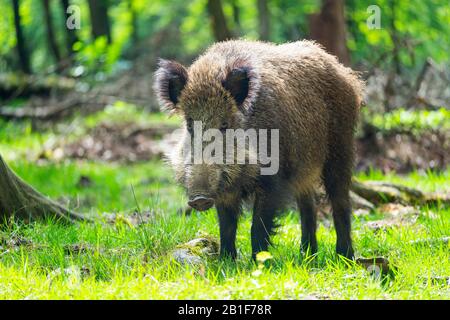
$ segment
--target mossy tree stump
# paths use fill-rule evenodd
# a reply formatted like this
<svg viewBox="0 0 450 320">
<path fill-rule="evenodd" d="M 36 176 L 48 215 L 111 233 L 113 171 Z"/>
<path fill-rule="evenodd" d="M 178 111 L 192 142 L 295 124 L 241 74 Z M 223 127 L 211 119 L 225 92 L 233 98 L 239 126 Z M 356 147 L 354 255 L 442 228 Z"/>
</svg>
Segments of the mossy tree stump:
<svg viewBox="0 0 450 320">
<path fill-rule="evenodd" d="M 52 217 L 66 221 L 81 220 L 87 220 L 83 216 L 68 209 L 40 193 L 15 174 L 8 166 L 0 155 L 0 224 L 4 223 L 13 217 L 25 221 L 35 220 L 48 217 Z"/>
</svg>

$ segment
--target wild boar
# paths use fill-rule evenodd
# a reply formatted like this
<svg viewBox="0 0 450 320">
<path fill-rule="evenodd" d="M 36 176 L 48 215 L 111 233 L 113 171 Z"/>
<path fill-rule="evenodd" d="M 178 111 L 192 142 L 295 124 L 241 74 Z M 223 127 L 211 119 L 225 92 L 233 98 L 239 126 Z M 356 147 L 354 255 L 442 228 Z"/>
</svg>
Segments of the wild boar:
<svg viewBox="0 0 450 320">
<path fill-rule="evenodd" d="M 200 211 L 216 206 L 220 229 L 220 252 L 222 256 L 236 257 L 235 239 L 238 221 L 244 199 L 253 199 L 253 211 L 251 241 L 253 258 L 258 252 L 267 250 L 274 227 L 274 216 L 283 209 L 286 195 L 296 198 L 301 218 L 301 251 L 317 252 L 315 206 L 313 198 L 314 190 L 322 182 L 332 206 L 334 223 L 337 235 L 336 252 L 348 258 L 354 258 L 351 237 L 351 207 L 349 195 L 354 154 L 354 132 L 362 99 L 363 83 L 355 72 L 339 63 L 335 57 L 327 53 L 318 45 L 310 41 L 300 41 L 278 45 L 269 43 L 241 40 L 234 40 L 214 44 L 188 68 L 174 61 L 160 60 L 155 76 L 154 90 L 164 110 L 181 115 L 184 120 L 184 137 L 180 142 L 179 147 L 171 156 L 171 163 L 175 169 L 177 180 L 187 189 L 188 205 Z M 271 174 L 261 174 L 262 163 L 215 163 L 186 161 L 182 151 L 193 143 L 194 125 L 201 123 L 201 130 L 213 129 L 223 135 L 233 130 L 268 129 L 273 134 L 278 133 L 279 144 L 268 146 L 269 153 L 277 152 L 278 170 Z M 249 156 L 249 143 L 244 148 Z M 205 140 L 199 142 L 203 148 Z"/>
</svg>

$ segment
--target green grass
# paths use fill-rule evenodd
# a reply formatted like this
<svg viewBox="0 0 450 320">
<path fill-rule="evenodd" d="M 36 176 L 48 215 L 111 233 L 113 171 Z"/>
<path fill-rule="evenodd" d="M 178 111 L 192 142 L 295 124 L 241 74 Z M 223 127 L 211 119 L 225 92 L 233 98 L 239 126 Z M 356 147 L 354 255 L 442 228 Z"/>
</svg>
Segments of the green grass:
<svg viewBox="0 0 450 320">
<path fill-rule="evenodd" d="M 237 262 L 209 258 L 199 267 L 180 265 L 172 259 L 171 253 L 178 245 L 204 234 L 220 236 L 214 210 L 185 217 L 177 214 L 177 209 L 183 206 L 186 200 L 180 188 L 175 186 L 169 169 L 159 160 L 131 165 L 66 160 L 58 163 L 48 162 L 36 163 L 35 159 L 27 157 L 26 148 L 37 151 L 54 133 L 50 130 L 39 133 L 23 124 L 4 123 L 0 128 L 0 152 L 19 175 L 41 191 L 56 199 L 69 202 L 70 207 L 87 214 L 101 216 L 105 213 L 121 213 L 125 215 L 139 207 L 142 211 L 153 210 L 156 216 L 150 223 L 134 227 L 119 222 L 114 225 L 84 223 L 65 226 L 50 220 L 30 224 L 12 223 L 0 231 L 0 299 L 241 299 L 302 299 L 310 296 L 333 299 L 450 299 L 450 287 L 443 281 L 431 279 L 450 276 L 450 245 L 437 241 L 428 245 L 419 245 L 411 242 L 420 239 L 437 239 L 450 235 L 450 208 L 419 208 L 424 213 L 432 209 L 435 215 L 421 215 L 416 223 L 410 226 L 395 227 L 384 232 L 376 232 L 365 227 L 366 220 L 376 219 L 379 215 L 375 214 L 368 217 L 354 218 L 353 231 L 356 254 L 363 257 L 385 256 L 395 268 L 391 276 L 376 278 L 360 266 L 336 257 L 334 253 L 335 233 L 333 228 L 320 223 L 318 231 L 319 252 L 315 259 L 302 258 L 299 251 L 300 231 L 297 212 L 288 212 L 278 219 L 281 225 L 270 251 L 273 257 L 258 274 L 258 267 L 250 259 L 250 216 L 247 212 L 242 218 L 238 229 L 237 244 L 239 255 Z M 449 189 L 450 169 L 442 173 L 412 174 L 406 176 L 384 175 L 377 171 L 357 175 L 360 180 L 386 180 L 420 188 L 429 191 Z M 87 118 L 85 126 L 94 126 L 98 121 L 112 120 L 102 113 Z M 81 175 L 91 177 L 92 186 L 78 187 Z M 89 249 L 79 252 L 68 251 L 67 246 L 83 244 Z M 28 243 L 12 247 L 10 240 L 19 238 L 27 239 Z M 151 115 L 135 115 L 129 116 L 144 119 Z M 161 115 L 155 115 L 155 121 L 163 121 Z"/>
<path fill-rule="evenodd" d="M 411 110 L 400 108 L 387 113 L 379 113 L 370 115 L 369 109 L 363 109 L 363 117 L 364 117 L 381 132 L 391 132 L 389 131 L 399 132 L 404 131 L 419 134 L 426 130 L 450 130 L 450 111 L 446 108 L 443 107 L 437 110 Z"/>
</svg>

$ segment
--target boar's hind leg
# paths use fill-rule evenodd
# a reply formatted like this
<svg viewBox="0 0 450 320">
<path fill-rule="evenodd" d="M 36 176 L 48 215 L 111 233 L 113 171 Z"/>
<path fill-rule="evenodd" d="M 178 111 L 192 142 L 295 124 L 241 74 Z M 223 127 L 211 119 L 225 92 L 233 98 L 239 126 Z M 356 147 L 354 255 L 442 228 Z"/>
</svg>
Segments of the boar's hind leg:
<svg viewBox="0 0 450 320">
<path fill-rule="evenodd" d="M 262 251 L 267 251 L 268 247 L 270 243 L 270 237 L 273 233 L 274 225 L 274 218 L 278 208 L 277 207 L 278 200 L 276 196 L 273 196 L 267 193 L 267 194 L 258 195 L 255 200 L 255 203 L 253 213 L 253 217 L 251 231 L 252 255 L 253 259 L 255 259 L 257 254 Z"/>
<path fill-rule="evenodd" d="M 348 139 L 346 144 L 340 144 L 338 147 L 334 148 L 330 157 L 325 164 L 323 171 L 323 177 L 325 188 L 331 203 L 333 214 L 333 218 L 337 237 L 336 252 L 341 255 L 353 260 L 354 255 L 351 238 L 351 205 L 349 195 L 349 188 L 351 183 L 352 153 L 351 139 Z"/>
<path fill-rule="evenodd" d="M 301 242 L 301 252 L 306 253 L 315 254 L 317 251 L 316 228 L 317 228 L 316 219 L 316 215 L 314 199 L 313 195 L 307 194 L 303 194 L 298 197 L 297 201 L 301 219 L 301 227 L 302 231 Z"/>
<path fill-rule="evenodd" d="M 239 201 L 234 202 L 236 203 L 228 204 L 216 204 L 217 213 L 218 213 L 220 232 L 220 257 L 230 257 L 235 259 L 237 255 L 235 244 L 236 235 L 238 219 L 241 211 L 241 205 Z"/>
</svg>

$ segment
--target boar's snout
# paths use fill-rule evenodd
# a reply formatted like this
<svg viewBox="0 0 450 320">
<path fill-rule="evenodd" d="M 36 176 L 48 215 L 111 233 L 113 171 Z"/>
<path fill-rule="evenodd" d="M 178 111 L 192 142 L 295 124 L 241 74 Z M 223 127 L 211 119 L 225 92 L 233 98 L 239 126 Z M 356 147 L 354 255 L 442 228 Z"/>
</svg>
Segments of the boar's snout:
<svg viewBox="0 0 450 320">
<path fill-rule="evenodd" d="M 213 206 L 214 204 L 214 200 L 211 198 L 206 197 L 201 195 L 197 196 L 196 196 L 188 201 L 188 205 L 195 209 L 199 211 L 203 211 L 207 210 Z"/>
</svg>

